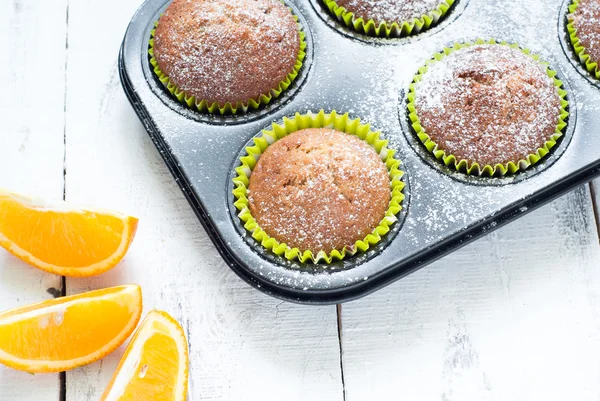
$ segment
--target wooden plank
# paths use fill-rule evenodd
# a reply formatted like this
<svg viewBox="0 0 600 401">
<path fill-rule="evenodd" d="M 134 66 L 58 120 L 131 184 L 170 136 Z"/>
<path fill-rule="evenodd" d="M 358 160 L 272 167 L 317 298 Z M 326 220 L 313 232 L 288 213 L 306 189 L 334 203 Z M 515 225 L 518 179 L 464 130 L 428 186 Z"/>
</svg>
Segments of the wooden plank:
<svg viewBox="0 0 600 401">
<path fill-rule="evenodd" d="M 68 74 L 69 88 L 67 104 L 67 199 L 132 213 L 140 218 L 138 233 L 126 258 L 119 266 L 101 277 L 90 279 L 67 279 L 68 293 L 75 293 L 94 288 L 133 282 L 143 286 L 146 310 L 157 308 L 167 310 L 184 325 L 190 341 L 190 400 L 210 399 L 219 400 L 341 400 L 343 396 L 341 378 L 335 307 L 309 308 L 283 303 L 257 292 L 232 273 L 224 263 L 201 227 L 128 103 L 120 87 L 116 67 L 117 51 L 127 23 L 139 0 L 110 0 L 101 2 L 72 2 L 70 9 L 70 48 Z M 121 355 L 121 350 L 103 361 L 67 373 L 67 400 L 97 400 L 108 382 Z"/>
<path fill-rule="evenodd" d="M 386 399 L 425 400 L 535 400 L 597 399 L 600 392 L 600 297 L 600 251 L 588 185 L 573 192 L 369 297 L 342 307 L 343 325 L 342 337 L 345 386 L 348 399 L 353 401 Z"/>
<path fill-rule="evenodd" d="M 63 199 L 63 168 L 64 146 L 63 142 L 64 116 L 63 108 L 65 81 L 66 0 L 47 2 L 15 0 L 0 2 L 0 37 L 4 38 L 3 49 L 0 53 L 0 74 L 3 78 L 0 84 L 0 120 L 3 124 L 0 133 L 0 187 L 35 195 Z M 0 249 L 0 311 L 51 298 L 51 292 L 60 294 L 61 278 L 35 269 Z M 0 399 L 4 401 L 20 400 L 55 401 L 59 399 L 59 376 L 55 374 L 33 376 L 27 373 L 11 370 L 0 365 Z"/>
</svg>

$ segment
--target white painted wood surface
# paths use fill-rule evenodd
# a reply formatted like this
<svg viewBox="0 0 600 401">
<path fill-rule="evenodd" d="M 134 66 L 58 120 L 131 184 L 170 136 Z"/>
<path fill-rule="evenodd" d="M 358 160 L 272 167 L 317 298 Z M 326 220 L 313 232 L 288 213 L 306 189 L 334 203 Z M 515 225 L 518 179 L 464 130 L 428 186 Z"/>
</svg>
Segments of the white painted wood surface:
<svg viewBox="0 0 600 401">
<path fill-rule="evenodd" d="M 63 141 L 66 137 L 66 199 L 130 213 L 141 218 L 137 236 L 125 260 L 112 271 L 98 278 L 66 280 L 68 293 L 133 282 L 143 286 L 146 311 L 156 307 L 168 311 L 181 321 L 189 336 L 191 361 L 190 400 L 435 400 L 445 401 L 520 400 L 588 400 L 600 398 L 600 248 L 590 192 L 586 186 L 381 291 L 341 307 L 343 378 L 341 368 L 336 307 L 305 307 L 279 302 L 248 287 L 224 265 L 125 99 L 116 70 L 117 51 L 128 21 L 142 0 L 68 1 L 68 53 L 65 49 L 67 1 L 17 0 L 0 2 L 0 31 L 8 46 L 0 54 L 0 72 L 4 77 L 0 102 L 0 172 L 0 186 L 56 198 L 63 197 Z M 60 278 L 42 273 L 0 250 L 0 310 L 52 297 L 46 290 L 60 287 Z M 0 401 L 59 400 L 58 376 L 22 374 L 0 366 Z M 111 376 L 123 349 L 100 362 L 66 373 L 66 401 L 97 400 Z M 593 187 L 600 203 L 600 181 Z"/>
<path fill-rule="evenodd" d="M 95 204 L 131 213 L 141 218 L 138 233 L 124 262 L 103 277 L 83 280 L 67 279 L 68 294 L 116 284 L 134 282 L 142 285 L 146 310 L 157 308 L 166 310 L 182 323 L 189 336 L 191 365 L 189 400 L 312 400 L 335 401 L 343 398 L 335 306 L 315 308 L 286 304 L 259 293 L 240 280 L 224 263 L 201 227 L 128 103 L 120 86 L 116 68 L 117 53 L 125 28 L 139 1 L 110 0 L 101 2 L 71 2 L 69 12 L 69 50 L 67 103 L 66 198 L 71 201 Z M 120 351 L 101 362 L 67 373 L 67 400 L 97 400 L 111 376 L 120 356 Z M 106 21 L 110 21 L 110 29 L 106 29 Z"/>
<path fill-rule="evenodd" d="M 65 47 L 66 24 L 65 19 L 66 1 L 40 2 L 15 0 L 0 2 L 0 35 L 3 39 L 2 51 L 0 51 L 0 158 L 0 186 L 17 191 L 61 199 L 63 195 L 63 123 Z M 54 297 L 46 290 L 55 288 L 60 294 L 61 278 L 30 267 L 0 248 L 0 311 Z M 34 375 L 12 370 L 0 365 L 0 400 L 58 401 L 59 397 L 59 374 Z"/>
<path fill-rule="evenodd" d="M 512 401 L 529 400 L 597 400 L 600 396 L 600 255 L 596 224 L 590 202 L 589 190 L 587 185 L 501 229 L 367 298 L 342 306 L 342 323 L 343 362 L 347 401 L 392 399 L 433 401 L 484 400 Z"/>
</svg>

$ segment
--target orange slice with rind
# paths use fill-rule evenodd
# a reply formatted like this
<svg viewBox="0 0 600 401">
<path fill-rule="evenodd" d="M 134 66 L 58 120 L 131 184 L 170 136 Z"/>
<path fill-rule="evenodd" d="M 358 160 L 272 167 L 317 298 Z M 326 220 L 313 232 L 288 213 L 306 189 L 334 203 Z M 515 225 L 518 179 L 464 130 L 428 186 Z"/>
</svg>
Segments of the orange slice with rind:
<svg viewBox="0 0 600 401">
<path fill-rule="evenodd" d="M 101 401 L 152 401 L 156 400 L 167 401 L 185 401 L 187 396 L 188 370 L 188 349 L 186 337 L 180 324 L 165 312 L 153 310 L 149 313 L 129 344 L 121 360 L 113 377 L 102 396 Z"/>
<path fill-rule="evenodd" d="M 62 201 L 51 201 L 43 199 L 31 198 L 0 189 L 0 245 L 17 257 L 38 268 L 48 272 L 64 276 L 83 277 L 101 274 L 112 268 L 123 258 L 129 247 L 137 229 L 138 219 L 118 213 L 96 209 L 84 208 Z"/>
<path fill-rule="evenodd" d="M 94 362 L 111 353 L 127 339 L 138 324 L 142 311 L 142 299 L 141 288 L 136 285 L 125 285 L 49 300 L 0 313 L 0 363 L 16 369 L 36 373 L 60 372 Z"/>
</svg>

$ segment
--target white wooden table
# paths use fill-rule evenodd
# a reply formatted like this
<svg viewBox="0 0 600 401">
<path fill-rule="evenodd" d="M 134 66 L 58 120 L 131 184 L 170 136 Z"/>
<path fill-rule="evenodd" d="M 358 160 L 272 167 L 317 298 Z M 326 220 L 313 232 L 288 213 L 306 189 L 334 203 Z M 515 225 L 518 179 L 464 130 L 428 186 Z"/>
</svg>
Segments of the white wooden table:
<svg viewBox="0 0 600 401">
<path fill-rule="evenodd" d="M 138 235 L 122 264 L 103 276 L 89 279 L 65 279 L 38 271 L 0 250 L 0 310 L 46 299 L 63 291 L 69 294 L 123 283 L 138 283 L 143 287 L 146 309 L 162 308 L 181 321 L 189 337 L 191 364 L 189 400 L 414 400 L 441 401 L 600 400 L 600 251 L 593 185 L 587 185 L 398 282 L 366 298 L 341 306 L 309 307 L 280 302 L 249 287 L 225 266 L 195 217 L 124 96 L 117 73 L 117 53 L 125 28 L 141 0 L 4 0 L 0 2 L 0 34 L 4 46 L 0 54 L 0 187 L 124 211 L 140 217 Z M 112 375 L 123 349 L 99 362 L 61 375 L 32 375 L 0 367 L 0 401 L 96 401 Z"/>
</svg>

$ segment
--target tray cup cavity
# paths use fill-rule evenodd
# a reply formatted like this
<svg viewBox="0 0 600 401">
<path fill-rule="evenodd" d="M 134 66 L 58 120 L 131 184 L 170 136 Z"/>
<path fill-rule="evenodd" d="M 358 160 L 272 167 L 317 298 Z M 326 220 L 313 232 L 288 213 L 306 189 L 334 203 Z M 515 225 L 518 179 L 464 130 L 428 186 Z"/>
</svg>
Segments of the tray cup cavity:
<svg viewBox="0 0 600 401">
<path fill-rule="evenodd" d="M 294 72 L 288 75 L 285 81 L 267 96 L 263 94 L 259 100 L 252 99 L 245 105 L 226 105 L 222 108 L 215 104 L 209 104 L 205 101 L 198 103 L 194 98 L 187 97 L 183 92 L 178 90 L 158 68 L 152 52 L 152 43 L 156 26 L 160 17 L 168 6 L 170 2 L 165 3 L 154 16 L 151 23 L 146 29 L 148 41 L 142 47 L 142 59 L 148 61 L 143 64 L 144 74 L 151 89 L 168 107 L 189 119 L 214 124 L 230 125 L 247 123 L 264 117 L 278 110 L 292 99 L 301 89 L 307 78 L 312 63 L 313 53 L 313 41 L 307 21 L 293 4 L 286 1 L 284 3 L 291 11 L 298 24 L 301 36 L 301 48 Z"/>
<path fill-rule="evenodd" d="M 394 234 L 398 231 L 405 214 L 401 212 L 406 208 L 405 188 L 407 184 L 404 171 L 400 169 L 400 161 L 394 157 L 395 151 L 387 146 L 387 141 L 380 139 L 380 133 L 370 129 L 370 125 L 361 123 L 359 119 L 351 119 L 347 113 L 342 115 L 335 112 L 327 113 L 322 110 L 315 114 L 309 112 L 305 114 L 296 113 L 294 117 L 288 118 L 273 124 L 249 141 L 239 154 L 231 181 L 230 189 L 233 196 L 230 203 L 232 218 L 238 230 L 255 251 L 258 246 L 260 255 L 269 255 L 268 259 L 280 263 L 287 267 L 300 267 L 321 266 L 316 269 L 323 269 L 324 264 L 334 269 L 347 268 L 357 261 L 367 260 L 364 256 L 374 256 L 373 250 L 380 250 L 393 239 Z M 363 239 L 348 247 L 328 253 L 321 251 L 316 255 L 307 250 L 300 250 L 279 242 L 262 230 L 249 211 L 247 195 L 247 188 L 252 170 L 263 152 L 273 143 L 293 132 L 307 128 L 330 128 L 353 135 L 366 142 L 375 149 L 387 167 L 390 179 L 391 199 L 386 214 L 377 227 Z"/>
<path fill-rule="evenodd" d="M 596 72 L 588 66 L 589 60 L 589 56 L 586 56 L 585 50 L 583 50 L 578 46 L 579 52 L 575 49 L 573 38 L 576 38 L 576 33 L 573 27 L 569 23 L 569 15 L 578 1 L 576 0 L 564 0 L 560 10 L 558 21 L 558 36 L 564 53 L 571 64 L 579 74 L 585 78 L 588 82 L 599 89 L 600 89 L 600 78 L 596 78 Z"/>
<path fill-rule="evenodd" d="M 443 12 L 439 10 L 408 22 L 376 25 L 373 21 L 358 21 L 352 17 L 352 13 L 346 12 L 344 8 L 338 6 L 330 0 L 309 0 L 316 12 L 329 27 L 346 37 L 372 44 L 381 45 L 394 45 L 416 41 L 438 33 L 444 29 L 461 15 L 467 6 L 470 0 L 449 0 L 444 3 Z"/>
<path fill-rule="evenodd" d="M 406 138 L 418 155 L 429 165 L 442 173 L 462 182 L 477 185 L 506 185 L 520 182 L 550 167 L 563 153 L 571 140 L 576 119 L 575 108 L 569 108 L 571 92 L 568 84 L 557 70 L 537 54 L 515 43 L 499 40 L 468 39 L 451 43 L 438 52 L 421 67 L 408 87 L 400 94 L 399 111 L 400 121 Z M 464 160 L 457 164 L 455 157 L 438 148 L 436 143 L 431 140 L 421 127 L 414 105 L 416 88 L 415 83 L 425 74 L 430 66 L 441 60 L 450 53 L 466 47 L 481 44 L 494 44 L 507 46 L 517 49 L 541 63 L 547 70 L 547 74 L 554 80 L 554 84 L 558 88 L 562 109 L 556 132 L 535 154 L 531 154 L 526 160 L 521 160 L 505 165 L 486 166 L 468 165 Z"/>
</svg>

